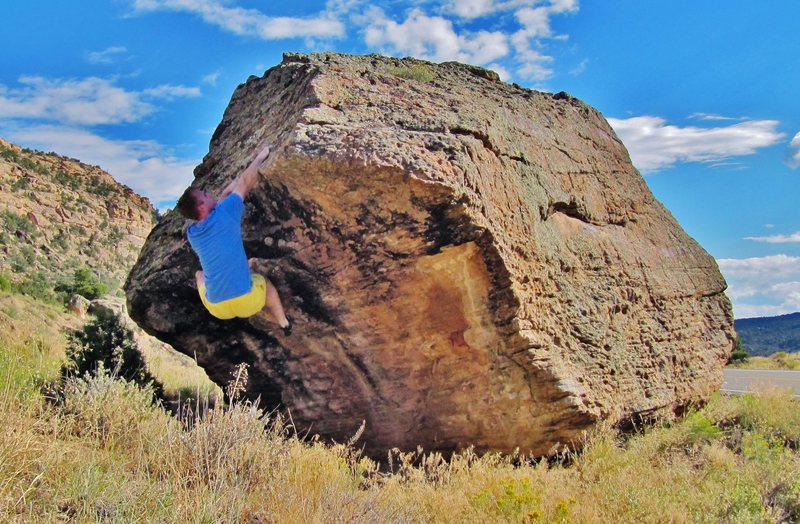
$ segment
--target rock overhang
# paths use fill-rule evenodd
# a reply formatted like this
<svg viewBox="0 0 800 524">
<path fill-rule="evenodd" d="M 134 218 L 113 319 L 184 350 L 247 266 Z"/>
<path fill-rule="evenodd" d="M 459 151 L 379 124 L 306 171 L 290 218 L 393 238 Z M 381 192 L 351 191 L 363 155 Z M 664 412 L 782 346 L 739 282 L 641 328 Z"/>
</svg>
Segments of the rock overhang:
<svg viewBox="0 0 800 524">
<path fill-rule="evenodd" d="M 568 95 L 531 92 L 499 81 L 484 70 L 452 63 L 436 65 L 421 61 L 325 54 L 287 55 L 281 65 L 237 88 L 194 183 L 219 188 L 233 177 L 260 140 L 268 137 L 277 147 L 263 183 L 250 194 L 243 232 L 247 254 L 272 262 L 270 274 L 297 320 L 298 333 L 288 340 L 254 321 L 221 322 L 207 316 L 186 284 L 197 265 L 182 238 L 182 222 L 173 214 L 154 232 L 129 280 L 128 295 L 133 318 L 186 353 L 194 352 L 212 377 L 223 381 L 237 359 L 251 364 L 251 391 L 271 406 L 288 407 L 297 423 L 341 442 L 367 420 L 366 448 L 378 454 L 391 447 L 453 450 L 472 445 L 481 450 L 541 452 L 577 440 L 582 430 L 601 420 L 619 421 L 636 414 L 673 410 L 706 397 L 721 382 L 721 367 L 730 348 L 732 319 L 717 266 L 652 196 L 617 138 L 599 113 Z M 163 300 L 147 300 L 150 293 L 163 294 Z"/>
</svg>

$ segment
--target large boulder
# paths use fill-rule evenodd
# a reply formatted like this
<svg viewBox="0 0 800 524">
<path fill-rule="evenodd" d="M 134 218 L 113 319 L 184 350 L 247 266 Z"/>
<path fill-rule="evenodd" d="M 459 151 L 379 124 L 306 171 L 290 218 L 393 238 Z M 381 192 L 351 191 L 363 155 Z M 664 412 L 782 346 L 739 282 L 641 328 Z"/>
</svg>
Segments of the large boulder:
<svg viewBox="0 0 800 524">
<path fill-rule="evenodd" d="M 502 82 L 490 71 L 455 63 L 433 64 L 412 59 L 324 54 L 285 56 L 282 63 L 237 88 L 196 174 L 194 185 L 219 190 L 237 174 L 262 140 L 275 144 L 264 178 L 248 198 L 243 233 L 248 256 L 264 259 L 296 327 L 289 338 L 260 318 L 220 322 L 204 311 L 191 280 L 199 265 L 185 240 L 185 220 L 170 212 L 151 233 L 126 284 L 130 315 L 150 333 L 195 357 L 216 382 L 226 382 L 238 362 L 250 364 L 249 394 L 267 406 L 288 409 L 296 428 L 343 442 L 366 420 L 366 452 L 381 456 L 389 447 L 449 451 L 472 445 L 478 450 L 520 451 L 537 454 L 579 441 L 582 431 L 602 421 L 623 422 L 634 417 L 670 413 L 707 398 L 722 383 L 722 368 L 732 348 L 732 315 L 723 280 L 714 261 L 653 196 L 602 114 L 569 95 L 537 92 Z"/>
</svg>

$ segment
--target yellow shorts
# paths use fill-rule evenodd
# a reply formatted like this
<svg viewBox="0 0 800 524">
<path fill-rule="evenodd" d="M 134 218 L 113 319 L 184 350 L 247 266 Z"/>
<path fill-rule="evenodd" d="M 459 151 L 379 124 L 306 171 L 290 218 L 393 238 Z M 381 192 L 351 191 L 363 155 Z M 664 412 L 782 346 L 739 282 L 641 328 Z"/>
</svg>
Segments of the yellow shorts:
<svg viewBox="0 0 800 524">
<path fill-rule="evenodd" d="M 251 277 L 252 284 L 251 291 L 244 295 L 216 303 L 212 303 L 207 300 L 205 296 L 206 289 L 204 283 L 200 285 L 199 292 L 201 300 L 210 313 L 217 318 L 225 320 L 234 318 L 235 317 L 246 318 L 256 314 L 263 308 L 266 302 L 266 295 L 267 283 L 263 276 L 258 274 L 252 274 Z"/>
</svg>

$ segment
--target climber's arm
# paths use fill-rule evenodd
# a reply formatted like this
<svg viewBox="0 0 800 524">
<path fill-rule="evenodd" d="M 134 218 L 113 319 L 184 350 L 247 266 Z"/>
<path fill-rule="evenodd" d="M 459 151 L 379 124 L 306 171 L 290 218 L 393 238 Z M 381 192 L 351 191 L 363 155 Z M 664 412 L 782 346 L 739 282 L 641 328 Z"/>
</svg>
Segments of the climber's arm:
<svg viewBox="0 0 800 524">
<path fill-rule="evenodd" d="M 231 193 L 237 193 L 243 199 L 256 184 L 259 177 L 259 169 L 261 165 L 269 155 L 271 147 L 268 143 L 260 150 L 248 165 L 222 192 L 219 198 L 220 200 Z"/>
</svg>

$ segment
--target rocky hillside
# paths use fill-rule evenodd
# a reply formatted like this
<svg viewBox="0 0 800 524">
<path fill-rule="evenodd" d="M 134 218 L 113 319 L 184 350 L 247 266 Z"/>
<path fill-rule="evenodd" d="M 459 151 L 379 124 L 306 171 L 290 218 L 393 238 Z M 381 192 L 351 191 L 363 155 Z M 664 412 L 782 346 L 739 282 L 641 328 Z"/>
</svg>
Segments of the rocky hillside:
<svg viewBox="0 0 800 524">
<path fill-rule="evenodd" d="M 156 212 L 149 200 L 116 181 L 100 168 L 52 153 L 45 153 L 25 149 L 0 138 L 0 251 L 0 274 L 5 282 L 32 288 L 46 289 L 70 279 L 77 269 L 89 269 L 114 292 L 120 288 L 146 237 L 154 225 Z"/>
</svg>

